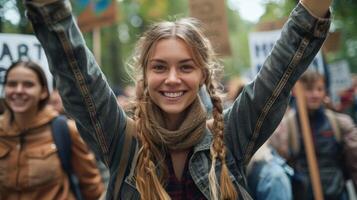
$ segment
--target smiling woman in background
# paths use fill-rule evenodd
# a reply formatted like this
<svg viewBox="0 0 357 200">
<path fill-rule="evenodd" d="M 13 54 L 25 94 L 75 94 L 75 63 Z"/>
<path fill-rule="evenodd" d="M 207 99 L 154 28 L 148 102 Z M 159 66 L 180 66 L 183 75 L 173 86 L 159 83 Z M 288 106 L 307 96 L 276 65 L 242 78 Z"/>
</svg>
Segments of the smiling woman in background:
<svg viewBox="0 0 357 200">
<path fill-rule="evenodd" d="M 33 62 L 29 61 L 19 61 L 10 66 L 5 76 L 5 112 L 0 119 L 0 200 L 6 200 L 21 199 L 52 200 L 63 199 L 70 200 L 75 199 L 74 195 L 70 188 L 70 184 L 69 179 L 66 173 L 62 168 L 61 161 L 58 155 L 57 148 L 54 142 L 51 126 L 51 122 L 59 115 L 52 107 L 47 105 L 49 94 L 46 77 L 40 66 Z M 75 127 L 74 123 L 68 125 L 72 144 L 71 148 L 72 164 L 74 173 L 76 174 L 80 184 L 82 197 L 87 200 L 97 200 L 102 193 L 104 188 L 94 159 L 94 155 L 90 153 L 88 148 L 80 137 Z"/>
</svg>

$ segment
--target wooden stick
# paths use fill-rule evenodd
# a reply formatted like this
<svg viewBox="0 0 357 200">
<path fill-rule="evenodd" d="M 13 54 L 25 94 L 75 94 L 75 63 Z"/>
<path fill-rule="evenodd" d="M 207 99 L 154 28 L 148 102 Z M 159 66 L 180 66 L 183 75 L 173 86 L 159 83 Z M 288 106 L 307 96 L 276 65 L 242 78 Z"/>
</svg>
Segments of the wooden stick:
<svg viewBox="0 0 357 200">
<path fill-rule="evenodd" d="M 297 106 L 301 126 L 304 145 L 307 157 L 309 171 L 310 177 L 312 183 L 312 187 L 315 199 L 316 200 L 324 200 L 323 196 L 320 178 L 320 175 L 317 162 L 315 150 L 310 126 L 307 111 L 305 99 L 304 94 L 301 83 L 299 81 L 295 84 L 294 88 L 294 92 L 296 96 Z"/>
<path fill-rule="evenodd" d="M 93 30 L 93 51 L 95 59 L 99 66 L 101 66 L 101 29 L 99 27 L 95 27 Z"/>
</svg>

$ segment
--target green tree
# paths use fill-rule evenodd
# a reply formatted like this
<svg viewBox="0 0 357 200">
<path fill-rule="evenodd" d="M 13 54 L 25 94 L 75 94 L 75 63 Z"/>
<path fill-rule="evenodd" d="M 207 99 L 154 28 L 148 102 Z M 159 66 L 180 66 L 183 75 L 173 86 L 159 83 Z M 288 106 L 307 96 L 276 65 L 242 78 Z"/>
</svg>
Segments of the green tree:
<svg viewBox="0 0 357 200">
<path fill-rule="evenodd" d="M 334 29 L 338 30 L 342 32 L 342 47 L 341 51 L 334 55 L 330 55 L 330 58 L 338 60 L 341 59 L 346 59 L 349 63 L 352 71 L 357 73 L 357 26 L 354 25 L 357 19 L 357 1 L 353 0 L 334 0 L 333 8 L 334 20 Z"/>
</svg>

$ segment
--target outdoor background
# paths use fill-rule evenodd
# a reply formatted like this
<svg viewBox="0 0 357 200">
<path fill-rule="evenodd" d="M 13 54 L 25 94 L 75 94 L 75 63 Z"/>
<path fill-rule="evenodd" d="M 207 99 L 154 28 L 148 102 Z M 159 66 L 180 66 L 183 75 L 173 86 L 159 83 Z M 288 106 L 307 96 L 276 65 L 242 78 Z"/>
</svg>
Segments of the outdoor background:
<svg viewBox="0 0 357 200">
<path fill-rule="evenodd" d="M 118 0 L 116 3 L 118 14 L 114 24 L 101 28 L 101 56 L 100 60 L 102 69 L 112 85 L 127 85 L 131 83 L 124 69 L 125 63 L 130 57 L 135 43 L 147 26 L 153 22 L 168 19 L 173 19 L 189 15 L 189 0 Z M 225 72 L 224 79 L 228 79 L 233 76 L 241 75 L 250 70 L 250 61 L 248 39 L 249 33 L 261 29 L 263 23 L 277 23 L 286 19 L 288 15 L 297 2 L 296 0 L 225 0 L 229 31 L 229 38 L 232 54 L 221 58 L 225 66 Z M 334 0 L 333 9 L 334 18 L 331 30 L 339 33 L 339 39 L 333 42 L 334 50 L 324 52 L 324 58 L 327 63 L 330 63 L 341 60 L 346 60 L 350 67 L 351 72 L 357 72 L 357 26 L 355 25 L 357 17 L 357 0 Z M 25 16 L 24 8 L 21 0 L 0 0 L 0 33 L 13 33 L 32 34 L 32 29 Z M 80 0 L 72 1 L 75 13 L 78 14 L 83 11 L 80 4 L 87 1 Z M 84 35 L 89 48 L 93 48 L 92 41 L 92 32 L 86 32 Z"/>
</svg>

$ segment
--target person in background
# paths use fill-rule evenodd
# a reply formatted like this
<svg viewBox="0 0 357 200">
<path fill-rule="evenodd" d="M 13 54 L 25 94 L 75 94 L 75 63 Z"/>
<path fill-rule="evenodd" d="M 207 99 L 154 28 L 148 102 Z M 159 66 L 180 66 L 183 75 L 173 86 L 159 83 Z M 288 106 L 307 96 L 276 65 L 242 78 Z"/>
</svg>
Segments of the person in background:
<svg viewBox="0 0 357 200">
<path fill-rule="evenodd" d="M 51 122 L 59 115 L 52 107 L 47 104 L 49 99 L 49 94 L 46 77 L 40 66 L 31 61 L 18 61 L 11 65 L 6 73 L 4 89 L 5 93 L 5 112 L 0 118 L 0 200 L 24 199 L 43 200 L 74 200 L 75 198 L 73 191 L 71 191 L 69 179 L 62 166 L 57 147 L 54 142 L 51 126 Z M 72 142 L 71 151 L 73 172 L 75 173 L 79 181 L 82 197 L 87 200 L 97 200 L 102 194 L 104 189 L 99 172 L 96 166 L 94 156 L 89 150 L 79 135 L 73 122 L 68 123 L 69 131 Z"/>
<path fill-rule="evenodd" d="M 36 34 L 51 61 L 50 68 L 64 102 L 65 108 L 76 121 L 82 136 L 93 149 L 100 154 L 101 158 L 112 172 L 107 194 L 107 199 L 144 199 L 148 200 L 167 199 L 252 199 L 248 193 L 243 170 L 253 154 L 270 136 L 282 118 L 288 102 L 290 89 L 312 60 L 320 48 L 327 34 L 330 22 L 328 10 L 331 0 L 302 0 L 294 10 L 271 54 L 252 83 L 245 86 L 244 90 L 231 107 L 223 113 L 222 102 L 213 83 L 217 70 L 222 69 L 208 40 L 203 33 L 197 20 L 184 18 L 171 22 L 154 23 L 140 38 L 134 53 L 133 65 L 138 73 L 136 77 L 136 108 L 133 118 L 129 118 L 118 104 L 114 95 L 92 54 L 88 50 L 72 14 L 69 1 L 57 0 L 26 0 L 25 5 Z M 213 105 L 212 120 L 207 122 L 207 114 L 198 94 L 204 84 Z"/>
<path fill-rule="evenodd" d="M 300 80 L 303 86 L 307 111 L 318 164 L 323 193 L 325 200 L 343 200 L 347 199 L 347 193 L 345 187 L 346 176 L 352 179 L 356 186 L 357 180 L 357 129 L 352 119 L 347 114 L 338 113 L 326 108 L 323 103 L 326 96 L 326 89 L 324 76 L 313 70 L 308 70 L 301 76 Z M 294 170 L 293 184 L 294 192 L 294 199 L 308 200 L 313 198 L 312 188 L 309 176 L 308 164 L 301 132 L 301 128 L 297 111 L 294 109 L 287 113 L 279 127 L 273 135 L 271 139 L 271 143 L 284 158 L 290 163 Z"/>
<path fill-rule="evenodd" d="M 292 189 L 290 179 L 293 175 L 293 170 L 286 162 L 282 157 L 278 155 L 274 148 L 270 145 L 269 140 L 261 146 L 254 155 L 248 165 L 247 170 L 247 180 L 250 191 L 254 200 L 293 200 Z"/>
</svg>

